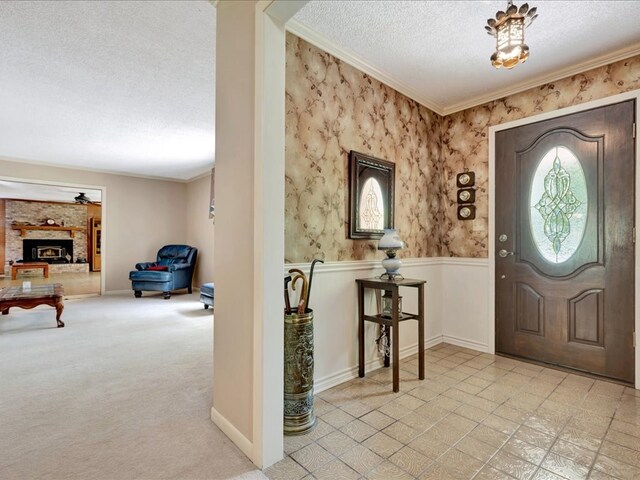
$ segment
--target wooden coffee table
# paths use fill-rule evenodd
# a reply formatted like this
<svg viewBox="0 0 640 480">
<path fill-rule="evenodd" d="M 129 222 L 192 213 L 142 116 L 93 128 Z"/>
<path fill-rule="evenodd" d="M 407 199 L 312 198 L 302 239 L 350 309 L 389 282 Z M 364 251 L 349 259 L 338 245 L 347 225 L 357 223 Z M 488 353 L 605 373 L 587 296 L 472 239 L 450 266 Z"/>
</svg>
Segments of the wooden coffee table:
<svg viewBox="0 0 640 480">
<path fill-rule="evenodd" d="M 64 308 L 63 298 L 64 294 L 63 286 L 60 284 L 41 284 L 34 285 L 29 289 L 25 290 L 22 286 L 8 287 L 0 289 L 0 310 L 3 315 L 7 315 L 10 308 L 15 307 L 26 309 L 31 309 L 39 305 L 48 305 L 56 308 L 56 319 L 58 328 L 65 327 L 64 323 L 60 318 Z"/>
<path fill-rule="evenodd" d="M 48 278 L 49 270 L 49 264 L 45 262 L 26 262 L 24 263 L 15 263 L 11 266 L 11 270 L 12 280 L 16 280 L 18 271 L 21 270 L 42 269 L 43 271 L 44 278 Z"/>
</svg>

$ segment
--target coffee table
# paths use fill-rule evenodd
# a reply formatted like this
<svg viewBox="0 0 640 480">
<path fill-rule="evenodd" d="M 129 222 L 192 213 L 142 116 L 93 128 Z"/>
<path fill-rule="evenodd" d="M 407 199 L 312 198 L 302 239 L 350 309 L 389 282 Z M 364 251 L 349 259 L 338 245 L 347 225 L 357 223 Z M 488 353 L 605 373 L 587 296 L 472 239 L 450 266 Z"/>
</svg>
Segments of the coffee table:
<svg viewBox="0 0 640 480">
<path fill-rule="evenodd" d="M 0 310 L 3 315 L 7 315 L 10 308 L 15 307 L 26 309 L 31 309 L 39 305 L 48 305 L 56 308 L 56 317 L 57 327 L 60 328 L 65 326 L 64 322 L 60 319 L 64 308 L 64 292 L 62 284 L 42 284 L 32 285 L 30 289 L 25 290 L 22 286 L 8 287 L 0 289 Z"/>
<path fill-rule="evenodd" d="M 18 271 L 23 270 L 42 269 L 44 278 L 48 278 L 49 270 L 49 264 L 45 262 L 27 262 L 23 263 L 15 263 L 11 266 L 11 270 L 12 280 L 16 280 Z"/>
</svg>

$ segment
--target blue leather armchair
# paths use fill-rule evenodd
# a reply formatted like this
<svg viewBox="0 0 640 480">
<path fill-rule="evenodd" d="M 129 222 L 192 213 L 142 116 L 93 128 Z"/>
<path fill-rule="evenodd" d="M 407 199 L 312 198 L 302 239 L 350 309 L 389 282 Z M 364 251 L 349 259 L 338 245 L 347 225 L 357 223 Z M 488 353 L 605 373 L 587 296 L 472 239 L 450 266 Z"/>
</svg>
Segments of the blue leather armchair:
<svg viewBox="0 0 640 480">
<path fill-rule="evenodd" d="M 192 278 L 197 257 L 197 249 L 187 245 L 166 245 L 158 251 L 156 262 L 143 262 L 135 265 L 136 270 L 130 272 L 129 276 L 136 299 L 142 296 L 142 291 L 162 291 L 165 299 L 170 299 L 171 291 L 187 287 L 189 293 L 192 293 Z M 168 268 L 164 270 L 149 270 L 148 267 L 159 267 L 160 265 Z"/>
</svg>

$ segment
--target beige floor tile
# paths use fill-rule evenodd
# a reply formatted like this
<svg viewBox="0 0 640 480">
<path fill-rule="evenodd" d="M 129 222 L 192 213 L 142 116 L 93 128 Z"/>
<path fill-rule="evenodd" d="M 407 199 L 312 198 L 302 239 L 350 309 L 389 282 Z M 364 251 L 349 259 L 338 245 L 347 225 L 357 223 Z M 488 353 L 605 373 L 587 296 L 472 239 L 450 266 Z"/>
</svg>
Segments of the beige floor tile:
<svg viewBox="0 0 640 480">
<path fill-rule="evenodd" d="M 640 468 L 640 452 L 620 445 L 615 444 L 605 440 L 602 445 L 599 453 L 608 457 L 628 464 Z"/>
<path fill-rule="evenodd" d="M 320 416 L 327 413 L 332 410 L 336 408 L 335 406 L 328 402 L 317 396 L 314 399 L 314 411 L 317 416 Z"/>
<path fill-rule="evenodd" d="M 541 465 L 541 467 L 570 480 L 581 480 L 586 479 L 590 468 L 579 464 L 569 459 L 553 453 L 549 453 Z"/>
<path fill-rule="evenodd" d="M 289 457 L 286 458 L 270 467 L 263 472 L 270 480 L 299 480 L 306 476 L 308 472 L 296 462 Z"/>
<path fill-rule="evenodd" d="M 566 422 L 565 421 L 559 422 L 558 419 L 553 420 L 546 416 L 539 414 L 533 414 L 522 424 L 552 436 L 558 435 L 563 428 Z"/>
<path fill-rule="evenodd" d="M 475 439 L 488 444 L 497 448 L 499 448 L 508 440 L 509 436 L 501 432 L 495 430 L 485 425 L 481 424 L 468 434 L 469 436 Z"/>
<path fill-rule="evenodd" d="M 396 399 L 378 408 L 378 411 L 397 420 L 413 412 L 413 409 L 409 408 L 403 404 L 399 402 L 399 399 Z"/>
<path fill-rule="evenodd" d="M 448 450 L 450 446 L 435 438 L 427 432 L 409 443 L 409 447 L 421 453 L 431 460 L 435 460 Z"/>
<path fill-rule="evenodd" d="M 391 437 L 404 444 L 407 444 L 416 438 L 421 432 L 400 422 L 395 422 L 395 423 L 384 429 L 383 432 Z"/>
<path fill-rule="evenodd" d="M 418 476 L 430 466 L 434 460 L 409 447 L 405 446 L 390 457 L 388 460 L 398 467 L 407 472 L 414 477 Z"/>
<path fill-rule="evenodd" d="M 447 397 L 443 395 L 439 395 L 439 396 L 429 401 L 427 405 L 448 411 L 453 411 L 463 404 L 463 403 L 457 400 Z"/>
<path fill-rule="evenodd" d="M 551 449 L 550 452 L 554 454 L 560 455 L 586 467 L 591 467 L 592 464 L 596 456 L 595 452 L 583 448 L 561 440 L 558 440 Z"/>
<path fill-rule="evenodd" d="M 382 457 L 384 458 L 388 458 L 403 447 L 403 444 L 381 432 L 378 432 L 363 442 L 363 445 Z"/>
<path fill-rule="evenodd" d="M 490 413 L 494 411 L 500 404 L 488 399 L 482 398 L 478 396 L 473 396 L 472 398 L 468 399 L 465 403 L 474 407 L 482 409 Z"/>
<path fill-rule="evenodd" d="M 523 441 L 515 438 L 512 438 L 503 446 L 502 451 L 527 461 L 535 465 L 540 465 L 547 453 L 545 449 L 540 448 Z"/>
<path fill-rule="evenodd" d="M 640 452 L 640 438 L 636 436 L 629 435 L 625 433 L 618 431 L 610 429 L 607 433 L 605 438 L 609 441 Z"/>
<path fill-rule="evenodd" d="M 357 442 L 345 434 L 339 431 L 335 431 L 317 441 L 318 445 L 319 444 L 333 455 L 338 456 L 346 452 L 356 446 Z"/>
<path fill-rule="evenodd" d="M 426 431 L 441 420 L 437 418 L 415 412 L 413 412 L 401 418 L 399 421 L 421 432 Z"/>
<path fill-rule="evenodd" d="M 538 467 L 517 457 L 510 455 L 502 451 L 496 454 L 490 461 L 489 464 L 495 468 L 520 480 L 527 480 L 531 478 Z"/>
<path fill-rule="evenodd" d="M 349 414 L 357 418 L 358 418 L 372 411 L 374 408 L 368 405 L 356 400 L 352 401 L 346 402 L 339 407 Z"/>
<path fill-rule="evenodd" d="M 388 461 L 385 461 L 369 472 L 365 477 L 369 480 L 413 480 L 415 477 Z"/>
<path fill-rule="evenodd" d="M 590 450 L 597 451 L 602 442 L 602 439 L 590 433 L 570 427 L 566 427 L 559 436 L 560 439 Z"/>
<path fill-rule="evenodd" d="M 312 443 L 313 439 L 306 435 L 296 435 L 294 436 L 284 436 L 283 442 L 284 444 L 284 453 L 290 454 Z"/>
<path fill-rule="evenodd" d="M 459 430 L 454 429 L 447 426 L 437 424 L 422 435 L 428 435 L 438 441 L 446 444 L 450 446 L 454 445 L 461 439 L 466 435 L 466 432 Z"/>
<path fill-rule="evenodd" d="M 619 399 L 624 392 L 626 387 L 616 384 L 599 380 L 598 379 L 592 387 L 590 391 L 598 394 L 611 397 L 615 399 Z"/>
<path fill-rule="evenodd" d="M 434 463 L 418 478 L 421 480 L 462 480 L 458 478 L 451 475 L 442 465 L 438 463 Z"/>
<path fill-rule="evenodd" d="M 334 428 L 340 428 L 354 420 L 356 418 L 351 415 L 347 413 L 340 409 L 335 409 L 319 417 Z"/>
<path fill-rule="evenodd" d="M 506 419 L 498 416 L 494 414 L 490 414 L 485 420 L 483 420 L 482 424 L 489 427 L 508 435 L 512 435 L 519 427 L 520 425 L 516 423 Z"/>
<path fill-rule="evenodd" d="M 376 410 L 370 412 L 362 417 L 360 419 L 371 426 L 378 430 L 382 430 L 396 421 L 396 420 Z"/>
<path fill-rule="evenodd" d="M 527 426 L 523 426 L 514 434 L 513 438 L 521 440 L 546 450 L 550 449 L 554 442 L 556 438 L 555 436 L 544 433 Z"/>
<path fill-rule="evenodd" d="M 375 434 L 377 430 L 360 420 L 357 419 L 353 421 L 340 428 L 340 432 L 344 433 L 356 441 L 360 443 Z"/>
<path fill-rule="evenodd" d="M 466 436 L 457 443 L 454 448 L 455 448 L 477 459 L 484 463 L 488 462 L 491 457 L 498 451 L 498 447 L 496 447 L 480 441 L 470 436 Z"/>
<path fill-rule="evenodd" d="M 322 466 L 315 471 L 314 470 L 313 476 L 318 480 L 356 480 L 360 478 L 360 474 L 339 460 L 337 459 Z"/>
<path fill-rule="evenodd" d="M 483 466 L 483 462 L 481 462 L 475 458 L 459 450 L 452 448 L 437 460 L 453 476 L 459 478 L 467 478 L 471 479 L 474 475 L 478 473 Z"/>
<path fill-rule="evenodd" d="M 612 476 L 606 474 L 597 470 L 592 470 L 589 475 L 588 479 L 591 480 L 620 480 Z"/>
<path fill-rule="evenodd" d="M 313 443 L 291 454 L 292 458 L 307 470 L 312 473 L 321 466 L 335 459 L 335 457 L 319 445 L 315 443 Z"/>
<path fill-rule="evenodd" d="M 556 474 L 544 469 L 539 469 L 536 473 L 532 479 L 533 480 L 564 480 L 564 477 L 562 477 Z"/>
<path fill-rule="evenodd" d="M 362 445 L 358 445 L 343 454 L 339 458 L 350 467 L 358 472 L 362 475 L 364 475 L 381 463 L 384 459 Z"/>
<path fill-rule="evenodd" d="M 303 435 L 314 441 L 316 441 L 326 435 L 334 431 L 336 429 L 321 419 L 317 419 L 316 425 L 314 429 L 310 433 Z"/>
<path fill-rule="evenodd" d="M 455 413 L 463 417 L 474 421 L 479 423 L 483 421 L 489 414 L 489 413 L 481 409 L 467 404 L 463 404 L 455 410 Z"/>
<path fill-rule="evenodd" d="M 501 405 L 493 411 L 493 414 L 519 424 L 523 423 L 527 420 L 530 415 L 528 412 L 522 411 L 507 405 Z"/>
<path fill-rule="evenodd" d="M 624 480 L 630 480 L 632 479 L 637 480 L 640 476 L 640 469 L 636 467 L 627 464 L 618 460 L 613 459 L 603 455 L 598 455 L 594 464 L 594 469 L 605 473 Z"/>
<path fill-rule="evenodd" d="M 489 465 L 485 465 L 480 471 L 474 478 L 474 480 L 512 480 L 514 477 L 509 476 L 509 475 L 494 468 Z"/>
<path fill-rule="evenodd" d="M 410 395 L 423 401 L 427 402 L 433 399 L 439 395 L 438 393 L 434 391 L 427 387 L 419 387 L 409 392 Z"/>
</svg>

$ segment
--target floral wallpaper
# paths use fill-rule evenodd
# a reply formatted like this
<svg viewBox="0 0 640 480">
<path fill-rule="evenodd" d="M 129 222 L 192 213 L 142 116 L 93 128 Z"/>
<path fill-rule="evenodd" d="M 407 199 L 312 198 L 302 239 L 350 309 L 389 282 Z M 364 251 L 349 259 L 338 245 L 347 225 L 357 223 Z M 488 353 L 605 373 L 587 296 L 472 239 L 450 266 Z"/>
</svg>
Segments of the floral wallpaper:
<svg viewBox="0 0 640 480">
<path fill-rule="evenodd" d="M 407 258 L 437 256 L 439 252 L 439 236 L 438 225 L 441 221 L 439 193 L 441 189 L 440 143 L 442 118 L 416 102 L 292 34 L 287 34 L 286 98 L 285 260 L 290 263 L 310 261 L 314 258 L 336 261 L 382 258 L 375 241 L 348 239 L 348 156 L 351 149 L 396 163 L 395 226 L 406 245 L 401 256 Z"/>
<path fill-rule="evenodd" d="M 440 225 L 440 254 L 444 256 L 465 257 L 486 257 L 488 253 L 488 129 L 492 126 L 633 90 L 640 88 L 640 55 L 579 74 L 453 114 L 444 117 L 442 128 L 442 147 L 441 160 L 443 167 L 442 201 L 443 221 Z M 476 204 L 477 208 L 476 220 L 465 222 L 457 220 L 457 212 L 455 200 L 456 190 L 456 174 L 466 169 L 476 172 L 477 198 Z"/>
<path fill-rule="evenodd" d="M 396 163 L 395 225 L 408 247 L 400 254 L 405 258 L 440 256 L 465 257 L 486 257 L 488 253 L 488 130 L 491 126 L 625 92 L 640 88 L 640 55 L 443 117 L 325 52 L 291 34 L 287 34 L 286 99 L 286 151 L 285 262 L 309 262 L 314 258 L 336 261 L 381 258 L 374 241 L 348 239 L 348 153 L 354 150 Z M 465 170 L 476 171 L 476 219 L 472 221 L 457 221 L 456 174 Z"/>
</svg>

